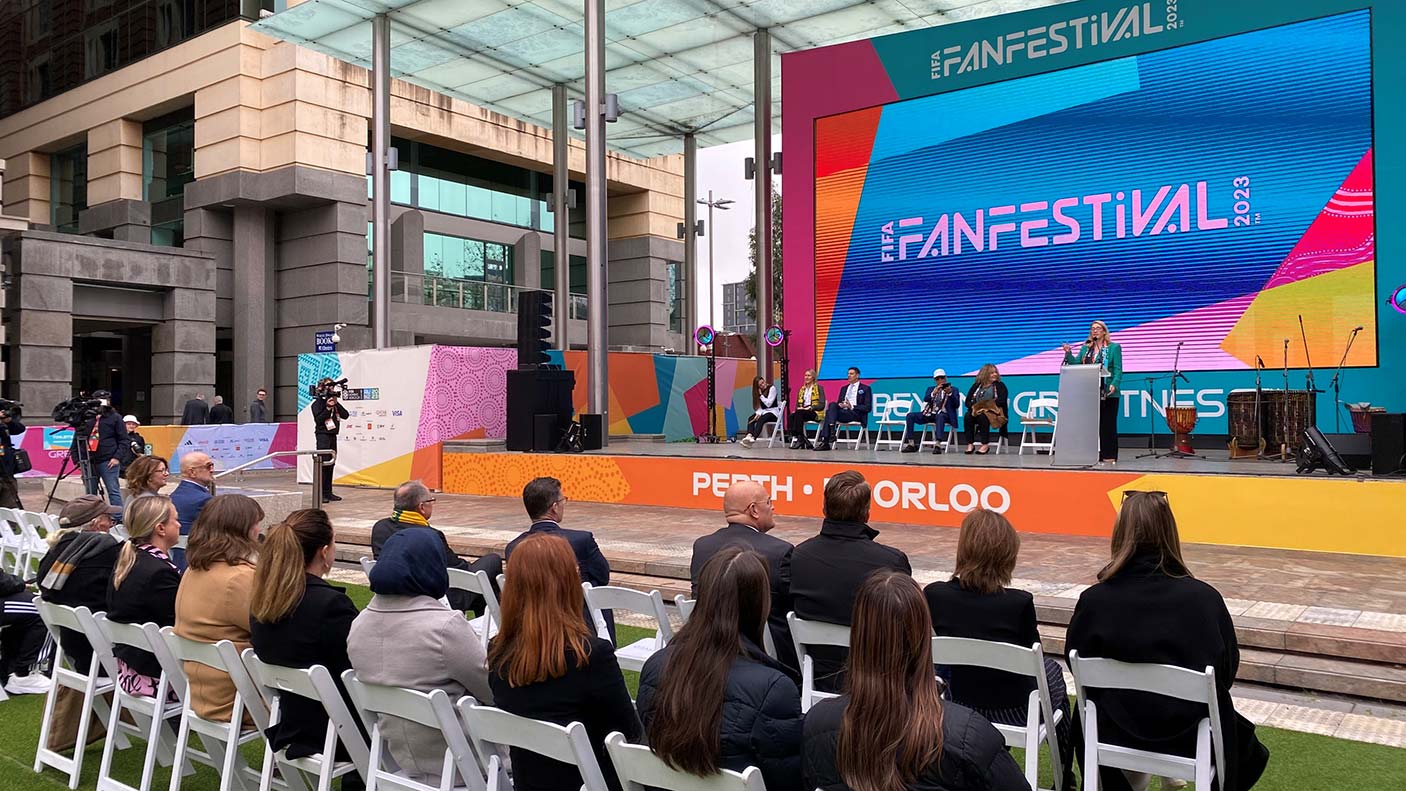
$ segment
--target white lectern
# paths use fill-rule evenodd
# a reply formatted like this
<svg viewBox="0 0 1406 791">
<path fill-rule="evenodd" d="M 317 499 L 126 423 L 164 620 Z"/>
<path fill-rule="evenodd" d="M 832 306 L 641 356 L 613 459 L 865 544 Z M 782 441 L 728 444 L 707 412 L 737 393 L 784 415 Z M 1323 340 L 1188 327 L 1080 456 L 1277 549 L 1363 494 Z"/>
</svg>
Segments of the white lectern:
<svg viewBox="0 0 1406 791">
<path fill-rule="evenodd" d="M 1052 466 L 1082 467 L 1095 465 L 1098 461 L 1100 388 L 1103 366 L 1095 364 L 1062 365 L 1059 382 L 1059 404 L 1053 451 Z"/>
</svg>

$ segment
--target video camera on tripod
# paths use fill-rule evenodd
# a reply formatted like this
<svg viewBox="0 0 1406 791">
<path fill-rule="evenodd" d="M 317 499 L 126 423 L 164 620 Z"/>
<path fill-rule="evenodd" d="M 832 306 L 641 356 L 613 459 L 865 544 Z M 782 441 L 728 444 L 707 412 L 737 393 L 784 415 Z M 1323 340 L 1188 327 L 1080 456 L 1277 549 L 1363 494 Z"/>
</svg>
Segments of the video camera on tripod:
<svg viewBox="0 0 1406 791">
<path fill-rule="evenodd" d="M 0 398 L 0 418 L 7 417 L 11 417 L 18 418 L 22 417 L 22 411 L 23 405 L 21 402 L 13 401 L 8 399 Z"/>
<path fill-rule="evenodd" d="M 67 425 L 75 429 L 96 417 L 104 406 L 109 406 L 110 400 L 81 392 L 71 398 L 56 405 L 50 414 L 55 422 Z"/>
<path fill-rule="evenodd" d="M 325 377 L 318 382 L 309 386 L 309 394 L 315 398 L 325 398 L 335 396 L 340 399 L 347 390 L 348 378 L 333 381 L 330 377 Z"/>
</svg>

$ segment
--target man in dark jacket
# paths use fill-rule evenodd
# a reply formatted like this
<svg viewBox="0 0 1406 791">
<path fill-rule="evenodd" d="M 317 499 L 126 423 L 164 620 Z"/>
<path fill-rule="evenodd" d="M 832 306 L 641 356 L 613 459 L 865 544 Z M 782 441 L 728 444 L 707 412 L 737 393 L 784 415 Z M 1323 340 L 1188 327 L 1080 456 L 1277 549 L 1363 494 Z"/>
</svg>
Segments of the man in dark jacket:
<svg viewBox="0 0 1406 791">
<path fill-rule="evenodd" d="M 387 540 L 402 529 L 414 526 L 426 527 L 437 533 L 443 542 L 446 568 L 485 572 L 496 595 L 497 591 L 497 576 L 502 573 L 502 557 L 496 553 L 489 553 L 471 563 L 454 553 L 442 531 L 434 528 L 429 523 L 436 499 L 431 491 L 420 481 L 409 481 L 396 488 L 394 496 L 394 512 L 390 517 L 377 521 L 372 529 L 371 542 L 373 557 L 378 559 Z M 458 610 L 483 614 L 485 602 L 481 595 L 451 588 L 447 596 L 452 607 Z"/>
<path fill-rule="evenodd" d="M 0 570 L 0 683 L 10 695 L 43 694 L 49 689 L 49 679 L 34 670 L 47 632 L 33 602 L 33 595 L 18 576 Z"/>
<path fill-rule="evenodd" d="M 122 503 L 120 475 L 122 461 L 130 451 L 129 440 L 122 416 L 111 403 L 111 393 L 104 389 L 93 392 L 93 398 L 103 402 L 97 414 L 85 422 L 75 431 L 71 453 L 76 462 L 79 457 L 77 450 L 79 443 L 86 442 L 88 447 L 89 470 L 83 470 L 85 487 L 88 494 L 97 494 L 99 478 L 106 490 L 108 501 L 120 510 Z"/>
<path fill-rule="evenodd" d="M 790 583 L 791 544 L 768 533 L 775 525 L 775 512 L 771 498 L 764 485 L 747 479 L 733 484 L 724 492 L 723 505 L 727 525 L 712 533 L 701 537 L 694 542 L 690 569 L 692 598 L 698 597 L 698 579 L 706 562 L 726 546 L 739 545 L 757 552 L 767 559 L 770 582 L 770 603 L 769 630 L 777 652 L 777 658 L 790 668 L 797 668 L 798 664 L 786 617 L 791 608 Z"/>
<path fill-rule="evenodd" d="M 12 414 L 8 411 L 0 410 L 0 507 L 24 509 L 18 494 L 15 476 L 17 474 L 15 448 L 10 436 L 23 434 L 25 428 L 17 414 Z"/>
<path fill-rule="evenodd" d="M 561 481 L 550 477 L 540 477 L 528 482 L 523 491 L 524 505 L 532 524 L 528 530 L 508 543 L 505 552 L 506 562 L 510 563 L 511 555 L 516 545 L 530 534 L 545 533 L 558 536 L 568 541 L 575 555 L 582 581 L 598 587 L 609 584 L 610 568 L 591 532 L 563 528 L 560 523 L 564 517 L 565 505 L 568 499 L 561 491 Z M 612 612 L 605 610 L 604 614 L 609 632 L 613 641 L 615 632 Z"/>
<path fill-rule="evenodd" d="M 856 367 L 849 367 L 848 372 L 848 383 L 840 388 L 836 402 L 827 405 L 821 430 L 818 435 L 814 450 L 827 451 L 833 447 L 837 423 L 866 423 L 872 406 L 872 392 L 870 387 L 859 381 L 861 371 Z"/>
<path fill-rule="evenodd" d="M 45 601 L 73 607 L 86 606 L 94 612 L 106 610 L 107 592 L 121 545 L 107 533 L 113 525 L 113 516 L 121 513 L 120 508 L 105 503 L 99 496 L 90 494 L 79 497 L 65 505 L 60 514 L 61 532 L 39 564 L 37 577 L 40 594 Z M 81 633 L 65 630 L 61 634 L 61 646 L 76 670 L 86 672 L 93 651 Z"/>
<path fill-rule="evenodd" d="M 850 626 L 855 593 L 870 574 L 879 569 L 892 569 L 911 575 L 911 566 L 904 552 L 874 541 L 879 532 L 868 526 L 871 497 L 870 487 L 859 472 L 844 471 L 829 479 L 824 492 L 824 520 L 819 534 L 796 546 L 791 557 L 790 591 L 793 611 L 803 619 Z M 819 646 L 809 649 L 815 663 L 815 687 L 821 691 L 839 692 L 843 685 L 843 670 L 847 649 Z"/>
<path fill-rule="evenodd" d="M 249 410 L 249 423 L 260 423 L 269 422 L 266 399 L 267 397 L 267 391 L 261 388 L 257 391 L 255 399 L 250 403 Z"/>
<path fill-rule="evenodd" d="M 313 399 L 311 406 L 317 450 L 336 450 L 341 421 L 349 418 L 350 414 L 339 402 L 338 398 L 334 393 Z M 322 462 L 322 498 L 324 502 L 335 502 L 343 499 L 334 494 L 332 480 L 335 467 L 335 460 Z M 321 384 L 331 384 L 330 378 L 324 378 Z"/>
<path fill-rule="evenodd" d="M 204 399 L 204 395 L 199 393 L 185 403 L 181 420 L 181 425 L 205 425 L 208 421 L 209 407 Z"/>
<path fill-rule="evenodd" d="M 212 407 L 211 405 L 208 418 L 210 424 L 230 424 L 234 423 L 234 417 L 233 410 L 228 405 L 224 403 L 222 396 L 215 394 Z"/>
</svg>

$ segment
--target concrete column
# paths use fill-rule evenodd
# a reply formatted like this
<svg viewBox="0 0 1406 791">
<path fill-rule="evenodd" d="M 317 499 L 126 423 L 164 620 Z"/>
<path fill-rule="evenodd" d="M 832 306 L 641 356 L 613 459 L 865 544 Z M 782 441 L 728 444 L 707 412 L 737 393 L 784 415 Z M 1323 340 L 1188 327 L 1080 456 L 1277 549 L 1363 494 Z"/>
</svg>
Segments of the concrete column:
<svg viewBox="0 0 1406 791">
<path fill-rule="evenodd" d="M 215 309 L 215 291 L 175 288 L 165 294 L 163 323 L 153 328 L 151 375 L 152 386 L 150 407 L 153 422 L 170 424 L 178 421 L 185 402 L 197 392 L 213 394 L 215 378 L 215 323 L 212 319 Z"/>
<path fill-rule="evenodd" d="M 25 218 L 35 225 L 48 225 L 51 220 L 50 156 L 44 153 L 28 152 L 15 155 L 7 159 L 3 188 L 3 203 L 8 214 Z"/>
<path fill-rule="evenodd" d="M 233 325 L 233 285 L 234 281 L 233 262 L 234 251 L 233 238 L 233 220 L 230 212 L 218 209 L 201 208 L 187 210 L 184 217 L 185 227 L 185 249 L 207 252 L 214 256 L 216 264 L 216 298 L 215 319 L 218 329 L 231 329 Z"/>
<path fill-rule="evenodd" d="M 273 321 L 278 290 L 274 274 L 276 257 L 274 229 L 275 217 L 273 211 L 257 206 L 238 206 L 233 211 L 233 279 L 232 302 L 233 336 L 233 392 L 226 395 L 239 418 L 247 420 L 247 404 L 260 387 L 275 392 Z"/>
<path fill-rule="evenodd" d="M 414 275 L 424 275 L 424 250 L 425 216 L 421 211 L 412 210 L 402 213 L 391 225 L 392 301 L 408 304 L 422 304 L 424 292 L 421 279 Z M 396 345 L 414 345 L 401 343 L 392 339 Z"/>
<path fill-rule="evenodd" d="M 611 261 L 608 310 L 609 324 L 609 341 L 612 346 L 646 347 L 658 352 L 664 347 L 679 348 L 680 336 L 668 331 L 668 262 L 680 260 L 682 244 L 676 241 L 654 237 L 635 237 L 630 239 L 612 240 L 608 248 Z"/>
<path fill-rule="evenodd" d="M 373 299 L 374 315 L 372 319 L 375 347 L 379 349 L 390 347 L 390 287 L 389 258 L 390 232 L 389 224 L 390 210 L 390 175 L 387 158 L 390 147 L 390 56 L 391 46 L 390 19 L 383 12 L 372 19 L 373 69 L 371 76 L 373 97 L 372 108 L 373 251 Z"/>
<path fill-rule="evenodd" d="M 608 271 L 606 140 L 605 101 L 605 0 L 586 0 L 584 13 L 585 55 L 586 190 L 588 291 L 587 348 L 588 373 L 587 394 L 587 413 L 601 414 L 603 426 L 610 426 L 609 414 L 607 285 Z M 608 430 L 601 439 L 604 446 L 609 444 Z M 569 261 L 558 264 L 569 267 Z"/>
<path fill-rule="evenodd" d="M 771 138 L 772 85 L 771 74 L 771 39 L 767 29 L 759 29 L 754 34 L 754 105 L 755 207 L 757 294 L 756 314 L 757 330 L 754 342 L 758 372 L 770 372 L 771 348 L 765 341 L 766 331 L 773 324 L 772 225 Z"/>
<path fill-rule="evenodd" d="M 88 206 L 96 206 L 119 199 L 143 200 L 142 126 L 140 122 L 126 119 L 117 119 L 89 130 L 87 137 L 88 168 L 87 199 Z"/>
<path fill-rule="evenodd" d="M 31 413 L 42 414 L 59 402 L 70 397 L 73 389 L 72 354 L 73 337 L 72 327 L 73 283 L 68 277 L 24 273 L 26 251 L 32 256 L 49 254 L 47 250 L 27 250 L 23 246 L 15 248 L 12 258 L 15 268 L 9 310 L 11 314 L 11 363 L 9 396 L 28 405 Z"/>
<path fill-rule="evenodd" d="M 697 250 L 697 171 L 697 144 L 695 135 L 691 132 L 684 135 L 684 196 L 684 237 L 683 280 L 682 287 L 684 303 L 684 324 L 682 333 L 685 338 L 690 338 L 698 326 L 699 317 L 697 293 L 698 279 Z M 691 341 L 686 341 L 681 353 L 698 354 L 699 346 Z M 710 234 L 714 231 L 709 228 L 706 232 Z"/>
<path fill-rule="evenodd" d="M 565 84 L 559 84 L 552 87 L 553 117 L 553 178 L 552 209 L 554 217 L 553 251 L 554 255 L 554 283 L 550 284 L 554 292 L 555 306 L 553 335 L 555 347 L 563 351 L 569 349 L 569 319 L 570 315 L 569 274 L 570 221 L 568 200 L 569 182 L 568 96 Z"/>
<path fill-rule="evenodd" d="M 527 231 L 516 242 L 513 249 L 514 263 L 514 285 L 528 289 L 539 289 L 545 286 L 541 281 L 541 239 L 537 231 Z"/>
</svg>

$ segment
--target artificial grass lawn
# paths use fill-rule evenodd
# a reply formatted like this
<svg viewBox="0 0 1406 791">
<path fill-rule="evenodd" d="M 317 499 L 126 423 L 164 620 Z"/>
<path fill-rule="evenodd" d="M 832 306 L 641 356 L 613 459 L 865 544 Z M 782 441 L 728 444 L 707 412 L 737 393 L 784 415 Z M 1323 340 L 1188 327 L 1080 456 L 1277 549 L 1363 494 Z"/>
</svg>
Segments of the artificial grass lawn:
<svg viewBox="0 0 1406 791">
<path fill-rule="evenodd" d="M 1406 750 L 1261 727 L 1258 732 L 1272 753 L 1269 766 L 1255 791 L 1399 791 L 1406 788 Z M 32 772 L 44 695 L 19 696 L 0 703 L 0 791 L 60 791 L 67 788 L 67 776 L 48 768 L 41 775 Z M 114 774 L 117 779 L 134 784 L 139 779 L 144 744 L 134 740 L 134 748 L 115 753 Z M 216 791 L 219 782 L 214 771 L 199 765 L 195 774 L 184 779 L 181 788 L 190 791 Z M 95 789 L 102 742 L 87 747 L 80 789 Z M 627 644 L 647 635 L 645 630 L 627 626 L 617 626 L 619 640 Z M 365 586 L 347 585 L 347 592 L 360 609 L 372 596 Z M 153 789 L 164 791 L 169 787 L 169 770 L 158 767 L 153 782 Z M 262 760 L 262 745 L 256 744 L 245 749 L 246 760 L 256 768 Z M 625 677 L 632 696 L 637 692 L 638 674 L 626 671 Z M 1042 764 L 1041 785 L 1049 787 L 1048 761 Z"/>
</svg>

